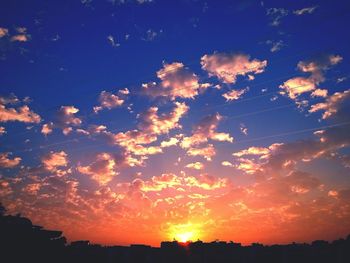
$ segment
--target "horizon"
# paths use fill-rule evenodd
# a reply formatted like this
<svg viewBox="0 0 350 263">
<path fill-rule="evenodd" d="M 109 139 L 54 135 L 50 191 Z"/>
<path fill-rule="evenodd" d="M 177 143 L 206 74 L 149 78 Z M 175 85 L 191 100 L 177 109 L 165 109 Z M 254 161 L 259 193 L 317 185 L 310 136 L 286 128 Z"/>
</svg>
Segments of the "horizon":
<svg viewBox="0 0 350 263">
<path fill-rule="evenodd" d="M 238 247 L 250 247 L 258 245 L 261 245 L 265 247 L 272 246 L 277 246 L 300 245 L 308 245 L 310 246 L 319 241 L 326 242 L 329 244 L 335 243 L 341 240 L 350 240 L 350 232 L 348 235 L 332 240 L 314 240 L 307 242 L 294 242 L 294 241 L 287 243 L 280 243 L 264 244 L 259 242 L 255 242 L 248 244 L 244 244 L 230 240 L 220 240 L 216 239 L 211 241 L 206 241 L 198 239 L 199 240 L 194 240 L 180 241 L 175 239 L 171 240 L 166 240 L 160 241 L 159 246 L 154 246 L 147 244 L 138 243 L 122 245 L 123 244 L 105 244 L 93 243 L 88 240 L 72 240 L 64 243 L 66 245 L 71 246 L 76 245 L 80 246 L 84 243 L 84 246 L 99 246 L 108 248 L 119 247 L 123 247 L 128 248 L 134 246 L 143 246 L 153 248 L 162 248 L 163 243 L 165 245 L 172 243 L 173 244 L 175 243 L 182 247 L 187 247 L 194 243 L 209 244 L 225 244 L 238 245 Z M 37 227 L 42 231 L 51 231 L 58 232 L 63 234 L 63 232 L 59 230 L 55 229 L 46 229 L 41 226 L 31 225 Z M 1 216 L 8 216 L 14 218 L 28 219 L 18 214 L 16 215 L 10 215 L 6 213 L 0 215 Z M 1 209 L 1 202 L 0 207 Z"/>
<path fill-rule="evenodd" d="M 20 214 L 46 229 L 59 229 L 68 240 L 88 240 L 93 243 L 122 245 L 143 244 L 158 246 L 162 240 L 177 240 L 184 242 L 191 240 L 234 240 L 245 245 L 257 242 L 268 245 L 311 242 L 315 240 L 335 240 L 350 233 L 350 36 L 346 33 L 350 18 L 350 4 L 346 1 L 248 1 L 182 0 L 176 1 L 154 0 L 80 0 L 59 2 L 6 0 L 0 4 L 0 201 L 9 215 Z"/>
</svg>

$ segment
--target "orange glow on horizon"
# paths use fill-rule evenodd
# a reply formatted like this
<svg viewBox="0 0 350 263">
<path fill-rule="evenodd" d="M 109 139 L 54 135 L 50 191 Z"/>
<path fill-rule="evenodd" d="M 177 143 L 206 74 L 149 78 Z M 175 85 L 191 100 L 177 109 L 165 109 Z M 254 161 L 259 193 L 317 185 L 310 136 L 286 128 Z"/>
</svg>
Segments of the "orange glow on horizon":
<svg viewBox="0 0 350 263">
<path fill-rule="evenodd" d="M 185 242 L 197 240 L 201 238 L 200 231 L 201 233 L 199 224 L 193 224 L 189 222 L 190 223 L 184 224 L 171 225 L 169 229 L 169 236 L 170 238 L 182 243 L 187 243 Z"/>
</svg>

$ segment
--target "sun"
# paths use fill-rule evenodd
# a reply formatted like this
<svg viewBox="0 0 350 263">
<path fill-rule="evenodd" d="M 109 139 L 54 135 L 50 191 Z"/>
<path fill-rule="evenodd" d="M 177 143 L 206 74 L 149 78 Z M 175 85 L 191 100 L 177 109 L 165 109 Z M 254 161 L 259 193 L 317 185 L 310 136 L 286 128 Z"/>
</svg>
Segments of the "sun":
<svg viewBox="0 0 350 263">
<path fill-rule="evenodd" d="M 187 243 L 185 242 L 196 240 L 200 238 L 200 234 L 199 227 L 197 224 L 187 223 L 185 224 L 178 224 L 170 225 L 169 230 L 169 236 L 170 238 L 182 243 Z"/>
<path fill-rule="evenodd" d="M 177 233 L 175 236 L 175 240 L 179 241 L 180 242 L 185 243 L 189 241 L 193 240 L 193 236 L 194 236 L 193 232 L 185 232 L 181 233 Z"/>
</svg>

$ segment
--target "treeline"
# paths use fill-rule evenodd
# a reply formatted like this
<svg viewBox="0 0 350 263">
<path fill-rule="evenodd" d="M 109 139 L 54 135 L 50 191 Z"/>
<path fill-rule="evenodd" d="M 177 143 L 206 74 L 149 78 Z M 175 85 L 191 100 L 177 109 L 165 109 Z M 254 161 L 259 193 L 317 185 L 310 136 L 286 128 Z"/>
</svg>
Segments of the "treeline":
<svg viewBox="0 0 350 263">
<path fill-rule="evenodd" d="M 113 263 L 124 262 L 181 263 L 185 262 L 194 263 L 200 262 L 217 263 L 223 262 L 244 263 L 305 263 L 320 263 L 324 262 L 341 263 L 350 263 L 350 235 L 345 239 L 340 239 L 330 243 L 322 240 L 312 242 L 312 244 L 297 244 L 265 246 L 256 243 L 249 246 L 242 246 L 238 243 L 228 242 L 218 242 L 204 243 L 200 241 L 183 244 L 176 242 L 162 242 L 160 249 L 144 245 L 133 245 L 129 247 L 117 246 L 109 247 L 91 244 L 87 241 L 78 241 L 68 244 L 61 231 L 51 231 L 35 225 L 28 219 L 19 215 L 5 215 L 4 210 L 0 204 L 0 262 L 9 263 L 31 262 L 40 263 L 46 262 L 51 263 L 71 263 L 75 262 L 90 263 Z"/>
</svg>

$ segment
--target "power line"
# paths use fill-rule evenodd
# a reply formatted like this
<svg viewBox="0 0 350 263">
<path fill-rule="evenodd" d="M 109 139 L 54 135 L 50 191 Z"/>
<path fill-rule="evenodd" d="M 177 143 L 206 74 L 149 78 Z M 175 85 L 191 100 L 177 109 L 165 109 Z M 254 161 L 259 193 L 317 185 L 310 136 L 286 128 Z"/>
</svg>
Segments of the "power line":
<svg viewBox="0 0 350 263">
<path fill-rule="evenodd" d="M 239 115 L 227 116 L 226 119 L 236 119 L 244 117 L 249 116 L 255 115 L 263 113 L 277 110 L 282 109 L 289 108 L 296 105 L 293 103 L 289 103 L 289 104 L 277 106 L 272 108 L 269 108 L 257 111 L 241 114 Z M 45 149 L 50 147 L 64 144 L 72 142 L 77 142 L 78 139 L 74 139 L 62 140 L 62 141 L 46 145 L 35 147 L 37 148 L 31 148 L 31 152 L 34 149 Z M 118 128 L 108 131 L 111 133 L 117 132 L 120 129 Z M 106 145 L 105 144 L 105 143 L 101 144 L 94 145 L 96 146 L 94 147 Z M 22 150 L 20 151 L 15 151 L 18 152 L 25 152 L 29 150 Z"/>
<path fill-rule="evenodd" d="M 344 123 L 340 123 L 331 125 L 322 126 L 318 127 L 308 128 L 300 130 L 291 131 L 282 133 L 265 136 L 249 139 L 237 141 L 235 141 L 236 145 L 238 143 L 244 143 L 256 141 L 273 138 L 278 137 L 282 137 L 284 136 L 297 134 L 320 130 L 338 127 L 343 126 L 350 125 L 350 122 L 342 122 Z"/>
<path fill-rule="evenodd" d="M 248 86 L 253 87 L 254 87 L 262 85 L 268 83 L 278 80 L 280 80 L 289 77 L 295 76 L 293 73 L 292 75 L 288 75 L 281 77 L 280 77 L 273 79 L 268 80 L 260 83 L 256 83 Z M 225 102 L 225 103 L 214 105 L 216 106 L 209 107 L 210 108 L 214 108 L 223 106 L 230 103 Z M 31 131 L 29 130 L 14 134 L 14 136 L 16 136 L 28 133 Z M 193 87 L 197 87 L 198 84 L 194 85 L 188 86 L 186 88 L 178 89 L 177 90 L 177 91 L 187 89 Z M 242 101 L 254 99 L 254 98 L 250 97 L 252 98 L 242 99 L 233 103 L 240 103 Z M 258 96 L 255 98 L 267 96 L 270 93 L 266 93 Z M 57 108 L 54 106 L 47 110 L 46 111 L 46 112 Z M 202 78 L 202 80 L 204 79 L 208 79 L 211 77 L 205 77 L 207 78 Z M 296 88 L 304 86 L 305 85 L 300 85 L 302 86 L 294 87 Z M 205 110 L 208 110 L 208 106 L 207 108 L 206 106 Z M 275 92 L 271 92 L 271 94 L 273 93 Z M 58 106 L 59 107 L 62 105 Z M 234 102 L 230 102 L 232 103 Z"/>
</svg>

